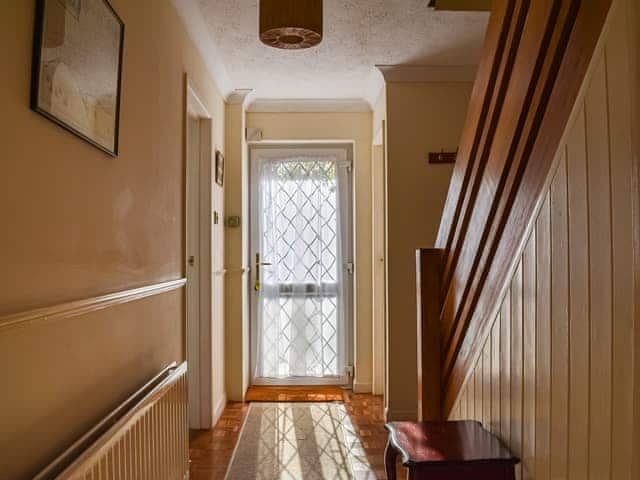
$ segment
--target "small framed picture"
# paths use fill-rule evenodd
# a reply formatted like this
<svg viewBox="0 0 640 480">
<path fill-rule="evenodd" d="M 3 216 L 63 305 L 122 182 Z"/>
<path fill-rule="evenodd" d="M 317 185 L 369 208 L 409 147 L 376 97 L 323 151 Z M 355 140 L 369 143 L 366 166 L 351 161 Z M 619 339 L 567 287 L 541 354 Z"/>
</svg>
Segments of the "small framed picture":
<svg viewBox="0 0 640 480">
<path fill-rule="evenodd" d="M 219 186 L 223 186 L 224 180 L 224 158 L 223 153 L 216 149 L 215 158 L 215 181 Z"/>
<path fill-rule="evenodd" d="M 40 114 L 110 155 L 117 156 L 118 148 L 121 78 L 124 37 L 124 25 L 107 0 L 37 0 L 34 35 L 31 88 L 31 109 Z"/>
</svg>

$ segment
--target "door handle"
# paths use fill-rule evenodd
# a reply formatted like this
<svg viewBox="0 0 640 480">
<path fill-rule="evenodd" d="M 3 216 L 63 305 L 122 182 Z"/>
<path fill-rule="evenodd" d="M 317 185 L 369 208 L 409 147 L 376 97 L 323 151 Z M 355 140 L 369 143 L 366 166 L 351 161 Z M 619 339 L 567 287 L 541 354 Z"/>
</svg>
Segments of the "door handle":
<svg viewBox="0 0 640 480">
<path fill-rule="evenodd" d="M 271 263 L 267 262 L 261 262 L 260 259 L 260 254 L 258 251 L 256 254 L 256 261 L 255 265 L 256 269 L 255 284 L 254 288 L 257 293 L 261 290 L 260 271 L 260 267 L 263 266 L 268 266 L 272 265 Z"/>
</svg>

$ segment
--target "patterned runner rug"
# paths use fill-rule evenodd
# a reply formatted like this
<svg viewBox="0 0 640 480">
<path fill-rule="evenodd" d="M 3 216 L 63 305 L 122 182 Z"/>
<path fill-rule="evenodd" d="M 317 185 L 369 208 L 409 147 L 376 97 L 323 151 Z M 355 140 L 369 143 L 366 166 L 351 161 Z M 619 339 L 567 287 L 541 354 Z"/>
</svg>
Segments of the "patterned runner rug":
<svg viewBox="0 0 640 480">
<path fill-rule="evenodd" d="M 366 455 L 356 434 L 343 404 L 339 403 L 251 403 L 225 478 L 229 480 L 369 480 L 375 480 L 375 475 L 369 465 Z"/>
</svg>

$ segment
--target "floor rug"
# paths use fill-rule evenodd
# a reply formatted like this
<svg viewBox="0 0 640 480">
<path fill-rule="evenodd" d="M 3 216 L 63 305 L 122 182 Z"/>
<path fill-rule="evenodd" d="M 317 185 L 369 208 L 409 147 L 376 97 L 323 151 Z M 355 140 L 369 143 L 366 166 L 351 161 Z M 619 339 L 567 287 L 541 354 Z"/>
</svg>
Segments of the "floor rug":
<svg viewBox="0 0 640 480">
<path fill-rule="evenodd" d="M 327 386 L 298 386 L 294 387 L 272 386 L 251 386 L 248 390 L 245 399 L 246 402 L 324 402 L 343 401 L 343 390 L 341 387 Z"/>
<path fill-rule="evenodd" d="M 229 480 L 375 480 L 375 475 L 370 467 L 364 450 L 342 403 L 251 403 L 225 478 Z"/>
</svg>

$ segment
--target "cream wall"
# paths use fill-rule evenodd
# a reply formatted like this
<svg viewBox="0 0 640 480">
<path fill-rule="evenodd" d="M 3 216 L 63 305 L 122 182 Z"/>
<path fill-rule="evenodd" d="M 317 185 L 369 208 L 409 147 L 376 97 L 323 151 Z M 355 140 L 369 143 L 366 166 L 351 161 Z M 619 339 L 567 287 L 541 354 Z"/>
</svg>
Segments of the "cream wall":
<svg viewBox="0 0 640 480">
<path fill-rule="evenodd" d="M 246 119 L 244 102 L 246 97 L 242 96 L 236 102 L 228 104 L 226 108 L 226 144 L 227 148 L 226 165 L 226 185 L 225 196 L 228 215 L 241 216 L 242 226 L 235 228 L 225 227 L 226 287 L 225 317 L 226 381 L 228 398 L 232 401 L 243 401 L 249 384 L 249 341 L 248 282 L 248 207 L 247 194 L 248 184 L 246 177 L 248 171 L 247 158 L 247 148 L 245 138 L 245 127 Z"/>
<path fill-rule="evenodd" d="M 371 262 L 372 270 L 373 348 L 373 383 L 372 390 L 374 394 L 386 396 L 386 367 L 387 362 L 386 333 L 387 318 L 386 311 L 386 220 L 386 103 L 386 88 L 383 87 L 374 105 L 373 111 L 372 134 L 373 138 L 372 159 L 372 254 Z"/>
<path fill-rule="evenodd" d="M 388 359 L 387 414 L 389 419 L 415 419 L 417 415 L 417 343 L 416 256 L 416 249 L 430 247 L 434 245 L 454 165 L 430 165 L 427 159 L 428 152 L 456 151 L 461 134 L 472 87 L 471 83 L 432 82 L 428 83 L 388 83 L 386 91 L 387 141 L 387 214 L 388 235 L 387 242 Z"/>
<path fill-rule="evenodd" d="M 226 244 L 224 220 L 226 214 L 225 195 L 225 188 L 218 185 L 215 181 L 215 163 L 213 163 L 211 184 L 212 196 L 212 210 L 218 214 L 218 223 L 216 224 L 213 215 L 209 216 L 211 231 L 212 270 L 211 295 L 211 365 L 204 365 L 205 373 L 212 376 L 212 406 L 211 426 L 215 425 L 222 414 L 228 399 L 226 389 L 226 357 L 225 343 L 226 325 L 225 319 L 226 313 L 226 307 L 225 296 L 226 286 L 225 282 L 226 278 L 225 258 Z M 214 131 L 218 129 L 224 133 L 226 128 L 224 118 L 213 125 Z M 219 142 L 214 147 L 224 152 L 223 147 Z M 202 330 L 198 333 L 202 336 Z"/>
<path fill-rule="evenodd" d="M 355 277 L 355 322 L 356 334 L 354 390 L 360 392 L 370 392 L 372 384 L 372 349 L 371 254 L 371 175 L 372 113 L 254 113 L 248 112 L 247 117 L 247 128 L 262 128 L 263 140 L 351 140 L 355 142 L 355 154 L 354 163 L 356 223 L 355 228 L 356 254 Z"/>
<path fill-rule="evenodd" d="M 0 241 L 0 325 L 11 314 L 184 277 L 184 175 L 183 136 L 184 72 L 188 73 L 207 109 L 212 113 L 217 147 L 224 147 L 224 103 L 170 2 L 155 0 L 111 0 L 126 25 L 120 131 L 120 156 L 113 159 L 28 109 L 35 1 L 3 2 L 0 8 L 0 41 L 12 47 L 1 49 L 2 78 L 0 91 L 3 170 L 0 179 L 0 216 L 4 226 Z M 41 317 L 17 327 L 0 326 L 0 453 L 0 477 L 9 479 L 29 478 L 144 382 L 171 361 L 184 359 L 184 293 L 179 289 L 73 316 L 45 319 Z"/>
<path fill-rule="evenodd" d="M 378 136 L 381 131 L 382 125 L 386 120 L 387 111 L 386 110 L 387 95 L 385 86 L 381 91 L 376 100 L 373 110 L 372 135 L 374 144 L 384 144 L 385 139 L 384 135 Z"/>
<path fill-rule="evenodd" d="M 637 73 L 630 75 L 630 58 L 637 59 L 639 42 L 631 43 L 631 27 L 637 31 L 639 23 L 632 22 L 627 0 L 615 0 L 601 44 L 594 57 L 584 93 L 579 99 L 557 157 L 551 180 L 490 333 L 479 356 L 452 411 L 450 417 L 475 419 L 500 436 L 523 461 L 518 468 L 521 479 L 563 478 L 629 480 L 638 478 L 638 453 L 640 449 L 638 426 L 638 331 L 640 327 L 638 293 L 638 231 L 640 224 L 638 213 L 638 136 L 634 136 L 630 119 L 638 119 L 639 105 L 628 100 L 637 97 Z"/>
</svg>

